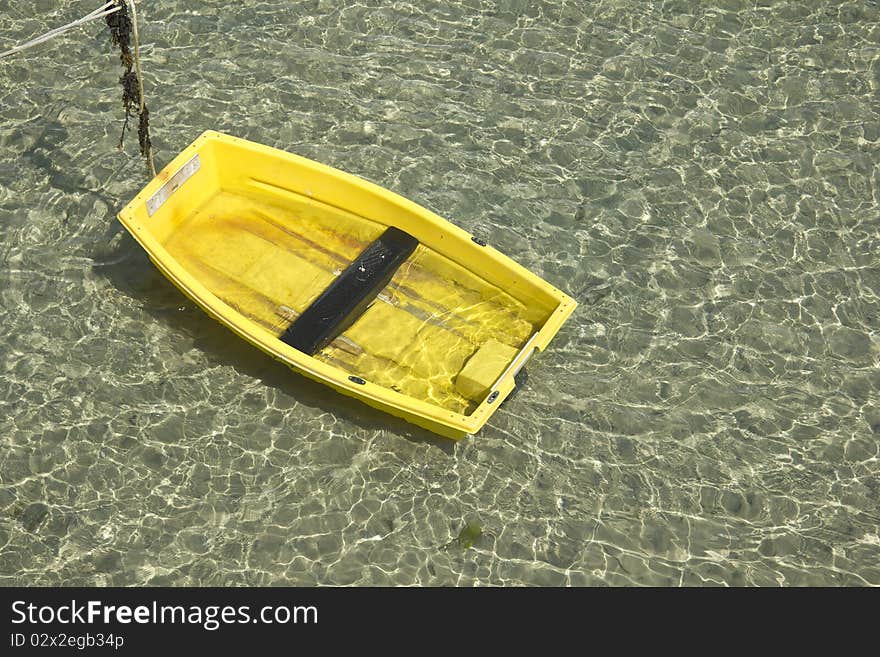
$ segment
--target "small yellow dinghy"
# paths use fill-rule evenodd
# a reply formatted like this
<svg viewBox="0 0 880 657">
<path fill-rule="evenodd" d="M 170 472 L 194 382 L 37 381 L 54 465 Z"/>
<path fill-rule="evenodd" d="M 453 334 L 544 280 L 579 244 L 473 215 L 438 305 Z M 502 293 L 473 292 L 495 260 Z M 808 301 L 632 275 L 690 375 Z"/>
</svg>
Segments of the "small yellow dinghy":
<svg viewBox="0 0 880 657">
<path fill-rule="evenodd" d="M 303 374 L 370 405 L 455 440 L 479 430 L 515 386 L 514 378 L 535 350 L 543 350 L 577 305 L 572 299 L 470 234 L 410 201 L 352 175 L 276 149 L 210 131 L 186 148 L 121 211 L 118 217 L 164 275 L 210 315 L 265 352 Z"/>
</svg>

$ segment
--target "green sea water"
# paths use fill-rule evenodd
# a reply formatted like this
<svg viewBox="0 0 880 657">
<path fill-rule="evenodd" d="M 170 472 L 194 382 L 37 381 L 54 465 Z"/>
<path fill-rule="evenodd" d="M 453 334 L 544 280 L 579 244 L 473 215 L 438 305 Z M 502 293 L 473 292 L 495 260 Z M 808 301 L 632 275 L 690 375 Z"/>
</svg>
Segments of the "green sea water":
<svg viewBox="0 0 880 657">
<path fill-rule="evenodd" d="M 159 274 L 114 216 L 147 181 L 133 135 L 117 150 L 122 120 L 118 59 L 100 22 L 0 62 L 0 585 L 880 585 L 880 4 L 875 0 L 476 0 L 400 2 L 154 0 L 140 3 L 144 74 L 157 162 L 161 167 L 206 128 L 283 148 L 362 176 L 418 202 L 481 237 L 577 299 L 580 306 L 547 350 L 529 364 L 529 380 L 479 434 L 456 444 L 438 438 L 294 375 L 208 318 Z M 0 51 L 88 13 L 99 1 L 0 0 Z"/>
</svg>

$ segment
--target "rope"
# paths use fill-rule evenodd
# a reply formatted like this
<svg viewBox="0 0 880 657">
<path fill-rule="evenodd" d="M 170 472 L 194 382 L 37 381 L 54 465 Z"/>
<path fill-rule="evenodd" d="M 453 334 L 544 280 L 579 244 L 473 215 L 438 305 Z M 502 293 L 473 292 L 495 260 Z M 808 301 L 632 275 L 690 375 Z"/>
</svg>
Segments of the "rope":
<svg viewBox="0 0 880 657">
<path fill-rule="evenodd" d="M 139 113 L 142 117 L 146 109 L 144 94 L 143 78 L 140 63 L 139 46 L 138 23 L 136 8 L 134 0 L 128 0 L 128 4 L 132 15 L 132 22 L 134 42 L 135 65 L 139 88 L 140 104 Z M 146 155 L 151 176 L 155 179 L 156 173 L 155 165 L 153 159 L 152 146 L 147 135 Z"/>
<path fill-rule="evenodd" d="M 123 104 L 126 114 L 119 146 L 121 150 L 127 124 L 136 103 L 138 107 L 137 115 L 139 119 L 138 134 L 141 153 L 146 159 L 151 177 L 156 177 L 156 172 L 149 130 L 149 111 L 145 103 L 143 79 L 140 58 L 139 37 L 136 4 L 137 0 L 107 0 L 101 7 L 66 25 L 55 28 L 41 35 L 1 53 L 0 58 L 7 57 L 50 40 L 90 21 L 104 18 L 111 30 L 111 37 L 114 44 L 120 47 L 122 64 L 125 71 L 120 81 L 123 86 Z M 129 48 L 129 38 L 134 40 L 134 57 Z M 116 17 L 108 18 L 118 12 L 122 12 Z M 135 98 L 135 81 L 137 89 L 137 98 Z M 132 63 L 136 72 L 132 73 Z"/>
<path fill-rule="evenodd" d="M 120 10 L 120 7 L 116 5 L 115 1 L 111 0 L 98 9 L 91 12 L 85 16 L 66 25 L 53 29 L 46 33 L 1 53 L 0 54 L 0 59 L 15 54 L 32 47 L 48 41 L 90 21 L 105 17 Z"/>
</svg>

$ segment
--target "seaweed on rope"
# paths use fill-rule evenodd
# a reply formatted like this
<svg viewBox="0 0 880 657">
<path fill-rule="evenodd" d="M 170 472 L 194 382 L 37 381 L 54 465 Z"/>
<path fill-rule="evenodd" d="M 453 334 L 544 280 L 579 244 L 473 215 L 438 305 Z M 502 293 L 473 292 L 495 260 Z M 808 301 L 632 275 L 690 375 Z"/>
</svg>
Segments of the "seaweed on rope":
<svg viewBox="0 0 880 657">
<path fill-rule="evenodd" d="M 149 111 L 144 100 L 142 74 L 140 68 L 136 8 L 131 0 L 115 0 L 119 10 L 104 17 L 110 31 L 111 43 L 120 49 L 120 61 L 124 70 L 119 80 L 122 90 L 122 102 L 125 115 L 118 146 L 119 150 L 123 149 L 125 134 L 129 127 L 129 120 L 138 115 L 138 140 L 141 155 L 146 158 L 149 172 L 152 177 L 156 175 L 149 129 Z"/>
</svg>

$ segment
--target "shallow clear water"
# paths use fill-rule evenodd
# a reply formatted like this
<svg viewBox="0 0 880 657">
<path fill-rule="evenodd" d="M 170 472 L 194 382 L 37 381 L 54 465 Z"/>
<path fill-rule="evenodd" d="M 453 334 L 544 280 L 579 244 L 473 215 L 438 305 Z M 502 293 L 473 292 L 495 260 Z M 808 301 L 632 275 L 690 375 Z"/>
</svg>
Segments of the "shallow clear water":
<svg viewBox="0 0 880 657">
<path fill-rule="evenodd" d="M 296 377 L 207 318 L 160 276 L 113 216 L 146 182 L 132 138 L 123 154 L 115 149 L 121 124 L 117 60 L 97 23 L 0 65 L 0 584 L 727 584 L 880 584 L 880 261 L 880 115 L 880 8 L 875 0 L 534 1 L 383 3 L 156 0 L 143 7 L 144 66 L 157 160 L 162 165 L 203 130 L 213 128 L 293 151 L 362 176 L 423 204 L 480 236 L 578 299 L 581 305 L 546 352 L 529 367 L 530 380 L 479 435 L 455 445 Z M 0 49 L 84 14 L 97 2 L 0 1 Z M 470 521 L 480 521 L 484 534 L 469 548 L 453 539 Z"/>
</svg>

